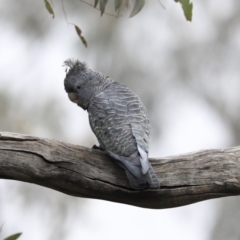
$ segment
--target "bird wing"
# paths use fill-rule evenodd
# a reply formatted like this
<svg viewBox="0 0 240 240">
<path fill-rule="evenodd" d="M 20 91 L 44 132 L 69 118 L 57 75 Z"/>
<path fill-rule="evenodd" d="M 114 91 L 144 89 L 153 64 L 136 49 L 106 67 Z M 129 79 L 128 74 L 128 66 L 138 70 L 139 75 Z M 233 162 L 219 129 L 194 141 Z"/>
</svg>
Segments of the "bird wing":
<svg viewBox="0 0 240 240">
<path fill-rule="evenodd" d="M 97 94 L 91 102 L 88 108 L 90 125 L 98 140 L 102 148 L 108 152 L 110 156 L 118 160 L 137 177 L 141 176 L 141 171 L 144 175 L 148 171 L 149 167 L 148 154 L 148 147 L 150 123 L 148 119 L 147 113 L 145 108 L 138 97 L 125 86 L 115 82 Z"/>
</svg>

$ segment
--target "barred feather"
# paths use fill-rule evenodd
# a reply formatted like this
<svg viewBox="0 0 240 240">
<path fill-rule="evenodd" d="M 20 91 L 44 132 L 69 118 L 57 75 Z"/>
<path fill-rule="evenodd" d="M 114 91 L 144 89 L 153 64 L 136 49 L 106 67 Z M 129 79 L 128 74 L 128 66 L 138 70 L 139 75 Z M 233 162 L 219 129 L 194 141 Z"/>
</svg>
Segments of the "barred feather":
<svg viewBox="0 0 240 240">
<path fill-rule="evenodd" d="M 146 109 L 138 97 L 125 86 L 113 81 L 112 83 L 100 91 L 92 100 L 89 106 L 88 113 L 89 111 L 89 119 L 91 127 L 96 136 L 97 137 L 102 148 L 108 152 L 110 156 L 120 161 L 120 165 L 125 168 L 127 175 L 132 186 L 137 189 L 140 189 L 148 187 L 153 188 L 159 188 L 160 185 L 148 159 L 148 149 L 150 129 L 150 123 L 148 118 Z"/>
</svg>

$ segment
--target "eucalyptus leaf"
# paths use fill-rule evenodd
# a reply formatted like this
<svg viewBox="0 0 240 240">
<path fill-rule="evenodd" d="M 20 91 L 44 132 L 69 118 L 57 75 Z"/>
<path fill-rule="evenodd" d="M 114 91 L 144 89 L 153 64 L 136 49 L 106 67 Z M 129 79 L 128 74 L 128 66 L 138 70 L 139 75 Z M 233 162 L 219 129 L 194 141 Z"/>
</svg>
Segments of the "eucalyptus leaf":
<svg viewBox="0 0 240 240">
<path fill-rule="evenodd" d="M 49 0 L 45 0 L 45 6 L 47 10 L 52 16 L 54 19 L 55 15 L 53 9 L 51 5 L 48 1 Z"/>
<path fill-rule="evenodd" d="M 135 2 L 134 6 L 130 15 L 130 18 L 134 16 L 140 12 L 145 4 L 145 0 L 135 0 Z"/>
<path fill-rule="evenodd" d="M 78 36 L 81 36 L 82 31 L 81 30 L 77 25 L 73 25 L 75 26 L 76 33 L 77 31 Z"/>
<path fill-rule="evenodd" d="M 100 5 L 101 17 L 105 11 L 106 3 L 107 5 L 108 0 L 100 0 Z"/>
<path fill-rule="evenodd" d="M 98 4 L 99 0 L 95 0 L 94 4 L 94 8 L 96 8 L 97 4 Z"/>
<path fill-rule="evenodd" d="M 115 11 L 117 12 L 120 8 L 123 2 L 123 0 L 115 0 Z"/>
<path fill-rule="evenodd" d="M 16 233 L 18 234 L 14 234 L 4 239 L 5 240 L 15 240 L 19 238 L 22 234 L 23 233 Z"/>
<path fill-rule="evenodd" d="M 77 34 L 82 42 L 87 49 L 87 43 L 86 39 L 82 36 L 82 32 L 80 28 L 76 25 L 74 25 L 75 29 L 77 33 Z"/>
<path fill-rule="evenodd" d="M 80 38 L 85 47 L 87 48 L 87 42 L 85 38 L 81 35 Z"/>
<path fill-rule="evenodd" d="M 192 19 L 192 13 L 193 7 L 193 3 L 190 2 L 190 0 L 179 0 L 180 4 L 181 2 L 182 7 L 185 17 L 188 21 L 191 21 Z"/>
</svg>

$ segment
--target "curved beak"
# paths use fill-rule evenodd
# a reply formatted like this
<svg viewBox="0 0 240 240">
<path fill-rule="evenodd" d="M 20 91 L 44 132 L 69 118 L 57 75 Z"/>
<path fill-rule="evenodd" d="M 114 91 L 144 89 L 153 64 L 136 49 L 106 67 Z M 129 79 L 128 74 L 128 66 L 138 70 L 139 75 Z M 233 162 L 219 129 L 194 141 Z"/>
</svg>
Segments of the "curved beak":
<svg viewBox="0 0 240 240">
<path fill-rule="evenodd" d="M 72 101 L 73 103 L 77 103 L 78 98 L 77 93 L 68 93 L 68 96 L 71 102 Z"/>
</svg>

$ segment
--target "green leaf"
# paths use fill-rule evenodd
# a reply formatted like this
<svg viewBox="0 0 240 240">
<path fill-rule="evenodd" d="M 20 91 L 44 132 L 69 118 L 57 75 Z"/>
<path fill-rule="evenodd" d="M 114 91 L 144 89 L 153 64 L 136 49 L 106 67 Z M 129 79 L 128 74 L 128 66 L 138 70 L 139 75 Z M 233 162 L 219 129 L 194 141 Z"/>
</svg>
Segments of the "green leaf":
<svg viewBox="0 0 240 240">
<path fill-rule="evenodd" d="M 80 36 L 80 38 L 85 47 L 87 48 L 87 43 L 86 39 L 82 36 Z"/>
<path fill-rule="evenodd" d="M 5 240 L 15 240 L 19 238 L 22 234 L 23 233 L 16 233 L 18 234 L 14 234 L 4 239 Z"/>
<path fill-rule="evenodd" d="M 74 25 L 75 29 L 77 33 L 77 34 L 82 42 L 87 49 L 87 43 L 86 39 L 82 36 L 82 32 L 80 28 L 76 25 Z"/>
<path fill-rule="evenodd" d="M 54 18 L 55 17 L 54 12 L 52 7 L 48 1 L 49 0 L 45 0 L 45 6 L 48 11 L 52 16 Z"/>
<path fill-rule="evenodd" d="M 97 4 L 98 4 L 99 0 L 95 0 L 94 4 L 94 8 L 96 8 Z"/>
<path fill-rule="evenodd" d="M 192 13 L 193 7 L 193 3 L 190 2 L 190 0 L 179 0 L 180 4 L 181 2 L 182 7 L 185 17 L 188 21 L 191 21 L 192 19 Z"/>
<path fill-rule="evenodd" d="M 134 6 L 130 15 L 130 18 L 134 16 L 140 12 L 145 4 L 145 0 L 135 0 L 135 2 Z"/>
<path fill-rule="evenodd" d="M 123 0 L 115 0 L 115 11 L 117 12 L 120 8 L 123 2 Z"/>
<path fill-rule="evenodd" d="M 75 28 L 76 31 L 78 35 L 79 37 L 82 33 L 81 29 L 76 25 L 75 26 L 74 24 Z"/>
<path fill-rule="evenodd" d="M 108 0 L 100 0 L 100 5 L 101 17 L 105 11 L 106 3 L 107 5 Z"/>
</svg>

